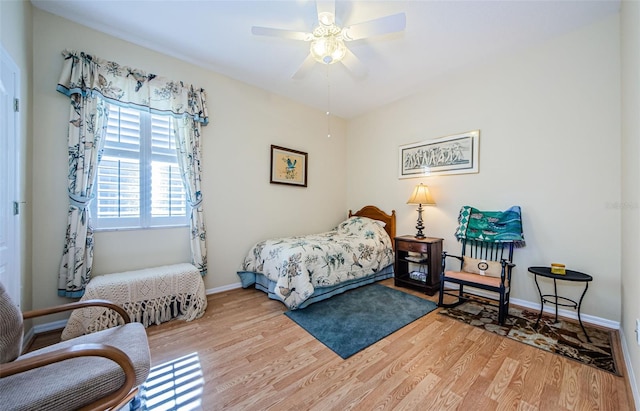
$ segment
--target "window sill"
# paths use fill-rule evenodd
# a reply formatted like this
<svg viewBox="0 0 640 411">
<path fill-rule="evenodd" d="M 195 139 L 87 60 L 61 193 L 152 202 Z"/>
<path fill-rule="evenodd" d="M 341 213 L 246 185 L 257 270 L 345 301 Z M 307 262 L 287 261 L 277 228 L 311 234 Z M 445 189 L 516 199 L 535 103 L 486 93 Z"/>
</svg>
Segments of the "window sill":
<svg viewBox="0 0 640 411">
<path fill-rule="evenodd" d="M 134 227 L 112 228 L 93 228 L 94 233 L 105 232 L 133 231 L 142 231 L 157 230 L 170 229 L 189 228 L 188 223 L 183 225 L 176 225 L 158 226 L 142 228 L 143 227 Z"/>
</svg>

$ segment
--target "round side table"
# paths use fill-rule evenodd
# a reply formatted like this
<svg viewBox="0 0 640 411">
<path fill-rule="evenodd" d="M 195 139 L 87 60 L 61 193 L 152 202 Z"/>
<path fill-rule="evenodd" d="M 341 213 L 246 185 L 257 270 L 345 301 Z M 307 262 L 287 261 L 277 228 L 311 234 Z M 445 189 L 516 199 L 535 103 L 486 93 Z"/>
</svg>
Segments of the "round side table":
<svg viewBox="0 0 640 411">
<path fill-rule="evenodd" d="M 555 304 L 555 321 L 558 322 L 558 306 L 570 307 L 576 309 L 579 323 L 589 343 L 591 341 L 582 322 L 580 312 L 581 304 L 587 291 L 589 282 L 593 280 L 593 276 L 580 272 L 571 270 L 567 270 L 565 275 L 551 273 L 551 267 L 545 267 L 537 266 L 535 267 L 529 267 L 528 271 L 534 274 L 534 278 L 541 300 L 541 307 L 535 327 L 537 327 L 542 316 L 544 305 L 546 303 Z M 585 287 L 578 302 L 569 298 L 558 295 L 557 288 L 557 280 L 576 282 L 585 282 Z M 538 283 L 538 276 L 540 276 L 553 279 L 554 287 L 554 294 L 543 294 Z"/>
</svg>

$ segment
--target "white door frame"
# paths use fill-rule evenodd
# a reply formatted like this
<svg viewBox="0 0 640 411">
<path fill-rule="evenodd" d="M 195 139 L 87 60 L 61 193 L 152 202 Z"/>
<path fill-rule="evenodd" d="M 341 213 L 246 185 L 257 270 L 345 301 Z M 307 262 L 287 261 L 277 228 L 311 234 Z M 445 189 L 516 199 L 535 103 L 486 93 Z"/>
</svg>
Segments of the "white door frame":
<svg viewBox="0 0 640 411">
<path fill-rule="evenodd" d="M 0 188 L 0 260 L 0 279 L 16 304 L 21 305 L 21 258 L 22 254 L 20 244 L 21 211 L 20 188 L 20 115 L 19 111 L 20 77 L 20 69 L 5 49 L 0 44 Z"/>
</svg>

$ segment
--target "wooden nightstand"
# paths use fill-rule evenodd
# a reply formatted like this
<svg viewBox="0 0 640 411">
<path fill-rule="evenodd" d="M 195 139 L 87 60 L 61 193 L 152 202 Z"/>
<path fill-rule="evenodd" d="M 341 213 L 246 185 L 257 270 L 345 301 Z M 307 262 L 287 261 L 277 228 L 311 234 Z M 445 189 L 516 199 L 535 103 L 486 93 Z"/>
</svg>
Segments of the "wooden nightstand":
<svg viewBox="0 0 640 411">
<path fill-rule="evenodd" d="M 401 286 L 413 288 L 423 291 L 427 294 L 432 295 L 439 291 L 440 283 L 440 272 L 442 269 L 442 247 L 443 239 L 428 237 L 421 239 L 411 236 L 401 236 L 395 238 L 395 251 L 394 282 L 396 286 Z"/>
</svg>

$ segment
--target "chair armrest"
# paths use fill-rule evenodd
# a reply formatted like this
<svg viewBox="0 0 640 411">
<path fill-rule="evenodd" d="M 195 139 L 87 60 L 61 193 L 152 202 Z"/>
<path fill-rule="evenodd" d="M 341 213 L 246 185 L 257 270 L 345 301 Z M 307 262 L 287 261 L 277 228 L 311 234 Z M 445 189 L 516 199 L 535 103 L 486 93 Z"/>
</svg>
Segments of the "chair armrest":
<svg viewBox="0 0 640 411">
<path fill-rule="evenodd" d="M 511 271 L 514 266 L 515 268 L 515 264 L 514 264 L 509 261 L 505 259 L 501 259 L 500 262 L 502 266 L 501 275 L 501 280 L 504 285 L 506 279 L 510 281 L 511 281 Z"/>
<path fill-rule="evenodd" d="M 501 259 L 500 262 L 503 267 L 507 267 L 512 268 L 516 266 L 516 265 L 508 260 L 505 259 Z"/>
<path fill-rule="evenodd" d="M 462 263 L 463 259 L 461 256 L 454 255 L 450 255 L 447 251 L 443 251 L 442 253 L 442 257 L 441 266 L 442 264 L 440 276 L 441 277 L 441 281 L 444 281 L 444 275 L 446 268 L 446 257 L 450 257 L 454 258 L 458 260 Z"/>
<path fill-rule="evenodd" d="M 458 261 L 463 261 L 463 257 L 455 255 L 448 254 L 446 251 L 442 253 L 443 261 L 446 257 L 450 257 L 460 260 Z"/>
<path fill-rule="evenodd" d="M 121 307 L 107 300 L 95 299 L 90 300 L 79 301 L 60 305 L 48 308 L 27 311 L 23 312 L 23 318 L 27 319 L 62 312 L 82 308 L 96 306 L 106 307 L 115 311 L 122 317 L 125 323 L 130 323 L 131 321 L 130 317 L 126 311 Z"/>
<path fill-rule="evenodd" d="M 81 409 L 84 410 L 102 410 L 107 409 L 119 403 L 128 395 L 135 386 L 136 378 L 134 365 L 129 357 L 122 351 L 115 347 L 102 344 L 90 343 L 92 344 L 80 344 L 27 358 L 23 360 L 18 360 L 8 363 L 2 364 L 0 371 L 0 378 L 10 377 L 9 376 L 70 359 L 80 357 L 94 356 L 107 358 L 117 363 L 123 371 L 125 375 L 125 380 L 122 386 L 118 390 Z"/>
</svg>

